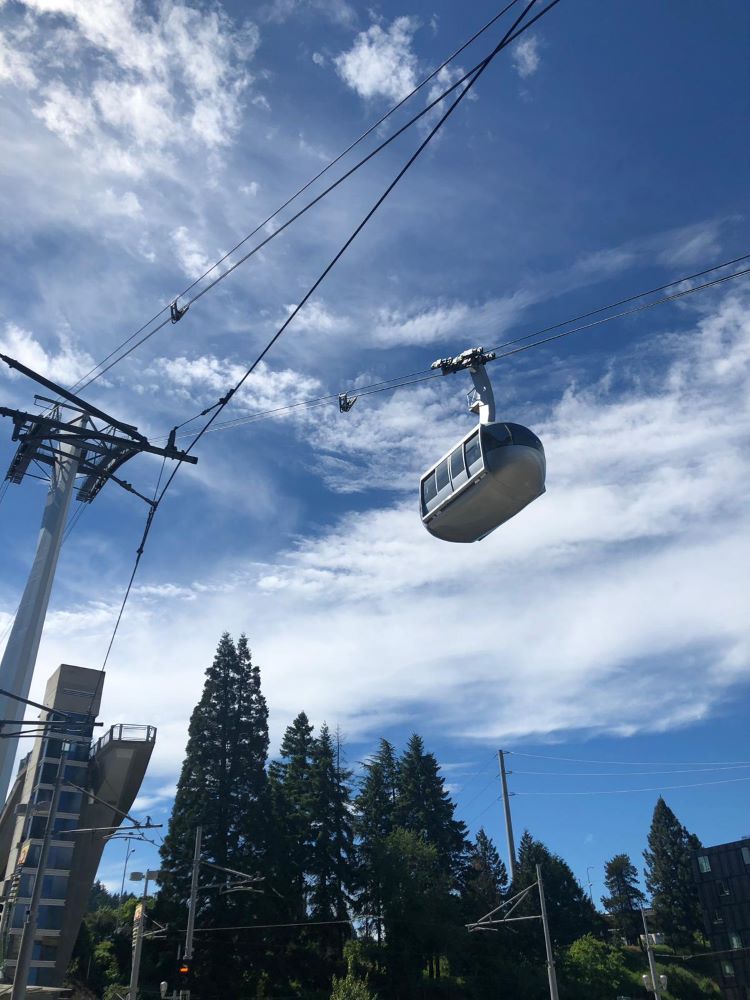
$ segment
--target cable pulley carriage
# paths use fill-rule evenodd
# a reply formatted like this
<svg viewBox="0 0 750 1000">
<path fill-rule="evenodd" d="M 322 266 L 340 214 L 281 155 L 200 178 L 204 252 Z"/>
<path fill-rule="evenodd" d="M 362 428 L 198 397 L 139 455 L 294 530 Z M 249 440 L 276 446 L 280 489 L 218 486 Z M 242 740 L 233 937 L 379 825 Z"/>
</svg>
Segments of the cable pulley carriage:
<svg viewBox="0 0 750 1000">
<path fill-rule="evenodd" d="M 420 478 L 420 512 L 424 526 L 432 535 L 443 540 L 462 543 L 478 541 L 514 516 L 545 492 L 546 461 L 543 445 L 534 433 L 520 424 L 495 420 L 494 393 L 484 366 L 496 356 L 478 347 L 466 351 L 454 358 L 439 359 L 430 366 L 446 375 L 465 370 L 470 373 L 475 387 L 468 397 L 469 409 L 479 416 L 479 425 L 466 434 Z"/>
</svg>

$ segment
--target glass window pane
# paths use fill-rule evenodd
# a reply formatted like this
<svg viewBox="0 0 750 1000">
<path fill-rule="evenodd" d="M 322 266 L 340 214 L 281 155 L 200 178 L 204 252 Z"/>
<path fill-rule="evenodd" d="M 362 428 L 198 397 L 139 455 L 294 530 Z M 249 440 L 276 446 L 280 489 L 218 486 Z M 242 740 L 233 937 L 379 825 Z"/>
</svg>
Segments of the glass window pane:
<svg viewBox="0 0 750 1000">
<path fill-rule="evenodd" d="M 487 425 L 482 429 L 483 439 L 483 444 L 485 451 L 489 451 L 506 446 L 512 443 L 512 439 L 506 424 L 499 424 Z"/>
<path fill-rule="evenodd" d="M 730 948 L 735 949 L 742 949 L 742 942 L 740 934 L 736 932 L 730 932 L 729 936 L 730 942 Z"/>
<path fill-rule="evenodd" d="M 481 461 L 481 453 L 478 434 L 474 434 L 465 444 L 466 465 L 470 472 L 475 471 L 471 469 L 476 463 Z"/>
<path fill-rule="evenodd" d="M 698 863 L 699 869 L 701 873 L 707 873 L 711 871 L 711 868 L 709 858 L 706 856 L 698 856 Z"/>
<path fill-rule="evenodd" d="M 514 444 L 535 448 L 537 450 L 543 450 L 540 439 L 532 432 L 527 428 L 521 425 L 512 423 L 507 425 L 512 435 Z"/>
<path fill-rule="evenodd" d="M 742 857 L 744 863 L 750 865 L 750 847 L 742 846 Z"/>
<path fill-rule="evenodd" d="M 448 469 L 448 461 L 444 460 L 436 469 L 436 480 L 438 493 L 447 486 L 449 485 L 450 481 Z"/>
<path fill-rule="evenodd" d="M 450 461 L 450 470 L 452 478 L 454 479 L 464 471 L 464 465 L 463 450 L 460 446 L 451 454 Z"/>
<path fill-rule="evenodd" d="M 423 481 L 422 488 L 423 503 L 426 507 L 432 499 L 436 496 L 437 490 L 435 483 L 435 477 L 433 472 Z"/>
</svg>

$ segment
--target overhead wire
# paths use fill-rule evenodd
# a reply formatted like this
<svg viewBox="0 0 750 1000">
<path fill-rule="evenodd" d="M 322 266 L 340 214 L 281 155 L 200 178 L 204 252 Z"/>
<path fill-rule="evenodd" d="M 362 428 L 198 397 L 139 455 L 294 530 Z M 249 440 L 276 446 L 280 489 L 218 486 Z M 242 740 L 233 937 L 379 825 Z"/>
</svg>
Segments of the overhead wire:
<svg viewBox="0 0 750 1000">
<path fill-rule="evenodd" d="M 699 782 L 674 785 L 660 785 L 640 788 L 569 791 L 550 790 L 546 791 L 516 791 L 512 794 L 518 796 L 589 796 L 604 795 L 627 794 L 643 792 L 660 792 L 671 790 L 713 786 L 750 781 L 750 776 L 725 779 L 719 779 L 715 781 Z"/>
<path fill-rule="evenodd" d="M 750 267 L 652 301 L 631 309 L 604 317 L 594 322 L 577 326 L 554 337 L 539 339 L 544 334 L 618 307 L 625 303 L 634 301 L 670 287 L 676 286 L 750 258 L 749 254 L 713 266 L 691 275 L 683 276 L 658 287 L 634 294 L 626 298 L 559 322 L 506 342 L 493 349 L 495 352 L 537 338 L 519 350 L 512 350 L 499 354 L 496 361 L 536 346 L 542 346 L 554 340 L 573 335 L 637 313 L 713 287 L 717 284 L 750 274 Z M 315 406 L 339 399 L 343 392 L 335 392 L 275 407 L 217 424 L 209 429 L 207 433 L 230 429 L 296 409 Z M 348 391 L 356 394 L 358 398 L 385 391 L 389 391 L 444 377 L 442 373 L 433 369 L 425 369 L 358 387 L 350 385 Z M 200 413 L 188 419 L 187 423 L 198 418 Z M 186 434 L 177 438 L 190 436 Z"/>
<path fill-rule="evenodd" d="M 497 44 L 473 72 L 463 88 L 428 133 L 329 262 L 239 380 L 210 409 L 212 413 L 185 450 L 188 455 L 272 348 L 348 249 L 373 216 L 500 52 L 558 4 L 561 0 L 551 0 L 537 13 L 519 27 L 537 0 L 529 0 L 523 10 Z M 160 493 L 150 508 L 133 567 L 103 662 L 102 671 L 106 665 L 133 585 L 156 512 L 183 464 L 181 460 L 176 463 Z"/>
<path fill-rule="evenodd" d="M 356 139 L 297 190 L 292 195 L 197 278 L 176 295 L 145 323 L 135 331 L 88 372 L 72 387 L 72 391 L 77 391 L 99 378 L 104 372 L 95 373 L 171 308 L 171 304 L 186 296 L 203 281 L 306 191 L 409 101 L 454 60 L 508 12 L 520 0 L 511 1 L 491 18 L 408 93 L 388 110 Z M 420 117 L 462 81 L 459 81 L 421 113 Z M 159 331 L 166 325 L 166 321 L 158 327 Z M 154 330 L 149 337 L 158 331 Z"/>
<path fill-rule="evenodd" d="M 726 766 L 732 765 L 741 766 L 750 766 L 750 760 L 704 761 L 636 761 L 614 760 L 597 760 L 593 759 L 531 753 L 515 750 L 507 750 L 506 754 L 512 756 L 555 761 L 562 761 L 568 763 L 578 763 L 611 766 L 617 765 L 622 766 L 630 765 L 637 766 L 662 766 L 667 767 L 673 764 L 680 767 L 695 766 L 699 767 Z"/>
</svg>

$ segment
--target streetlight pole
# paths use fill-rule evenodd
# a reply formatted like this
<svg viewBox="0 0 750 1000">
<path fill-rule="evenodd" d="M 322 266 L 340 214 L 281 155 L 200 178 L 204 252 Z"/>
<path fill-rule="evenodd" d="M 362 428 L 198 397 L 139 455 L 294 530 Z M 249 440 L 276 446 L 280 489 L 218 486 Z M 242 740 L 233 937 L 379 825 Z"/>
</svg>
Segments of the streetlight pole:
<svg viewBox="0 0 750 1000">
<path fill-rule="evenodd" d="M 131 975 L 129 990 L 127 1000 L 137 1000 L 138 987 L 144 928 L 146 917 L 146 907 L 149 879 L 156 879 L 161 875 L 159 871 L 146 870 L 146 873 L 136 872 L 131 873 L 131 880 L 136 881 L 143 879 L 144 885 L 142 897 L 136 907 L 134 917 Z"/>
<path fill-rule="evenodd" d="M 651 987 L 656 1000 L 661 1000 L 661 984 L 656 969 L 655 959 L 650 939 L 645 910 L 641 906 L 641 912 L 644 931 L 651 981 Z"/>
</svg>

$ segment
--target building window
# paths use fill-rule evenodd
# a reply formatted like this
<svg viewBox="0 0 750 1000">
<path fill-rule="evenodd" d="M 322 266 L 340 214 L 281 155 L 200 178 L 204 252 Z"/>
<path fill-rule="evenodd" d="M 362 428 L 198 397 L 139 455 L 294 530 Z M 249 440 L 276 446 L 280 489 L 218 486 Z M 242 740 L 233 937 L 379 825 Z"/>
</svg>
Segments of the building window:
<svg viewBox="0 0 750 1000">
<path fill-rule="evenodd" d="M 698 861 L 699 871 L 702 873 L 709 873 L 711 870 L 710 860 L 709 860 L 708 856 L 702 855 L 698 857 Z"/>
<path fill-rule="evenodd" d="M 730 886 L 726 881 L 722 880 L 717 880 L 717 888 L 719 896 L 726 897 L 730 896 Z"/>
<path fill-rule="evenodd" d="M 722 961 L 721 966 L 723 975 L 727 978 L 734 978 L 735 974 L 734 966 L 732 962 L 728 961 Z"/>
<path fill-rule="evenodd" d="M 742 942 L 741 935 L 736 932 L 730 932 L 729 935 L 730 948 L 734 950 L 738 950 L 742 949 Z"/>
<path fill-rule="evenodd" d="M 750 847 L 744 846 L 741 848 L 742 853 L 742 859 L 745 864 L 750 865 Z"/>
<path fill-rule="evenodd" d="M 715 909 L 713 917 L 713 924 L 723 924 L 724 921 L 721 912 Z"/>
</svg>

